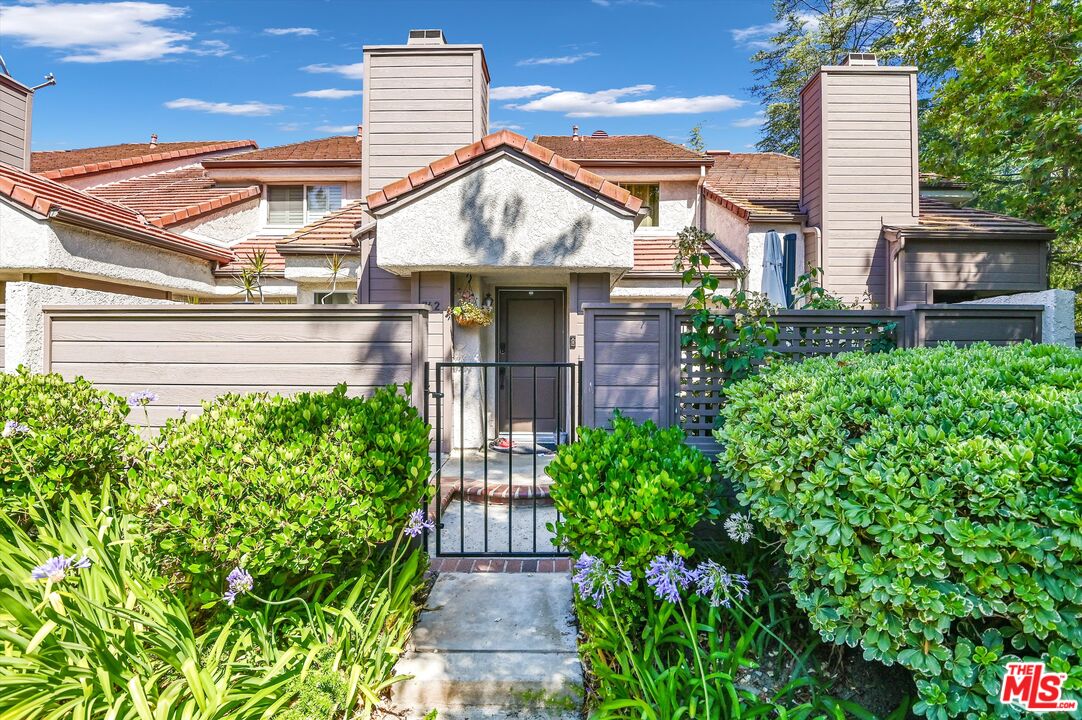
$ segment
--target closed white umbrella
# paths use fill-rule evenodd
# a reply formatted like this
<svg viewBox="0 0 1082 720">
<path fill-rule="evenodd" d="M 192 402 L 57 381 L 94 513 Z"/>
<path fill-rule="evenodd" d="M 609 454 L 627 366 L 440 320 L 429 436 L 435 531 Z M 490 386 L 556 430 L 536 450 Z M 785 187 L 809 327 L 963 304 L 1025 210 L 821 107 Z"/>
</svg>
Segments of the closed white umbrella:
<svg viewBox="0 0 1082 720">
<path fill-rule="evenodd" d="M 782 242 L 778 233 L 772 230 L 765 235 L 764 242 L 763 271 L 761 292 L 766 295 L 770 302 L 776 306 L 787 307 L 788 301 L 784 278 Z"/>
</svg>

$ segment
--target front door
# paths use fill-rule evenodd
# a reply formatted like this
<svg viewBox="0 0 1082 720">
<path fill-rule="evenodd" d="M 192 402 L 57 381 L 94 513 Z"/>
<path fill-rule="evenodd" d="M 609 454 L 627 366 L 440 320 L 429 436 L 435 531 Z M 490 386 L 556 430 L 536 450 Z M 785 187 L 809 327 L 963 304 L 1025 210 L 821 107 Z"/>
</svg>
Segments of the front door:
<svg viewBox="0 0 1082 720">
<path fill-rule="evenodd" d="M 497 295 L 497 351 L 499 361 L 531 363 L 556 363 L 565 361 L 566 327 L 565 299 L 563 290 L 498 290 Z M 565 430 L 562 415 L 566 413 L 564 374 L 556 367 L 535 366 L 499 368 L 498 387 L 498 419 L 500 432 L 525 435 L 534 433 L 546 435 L 545 441 Z"/>
</svg>

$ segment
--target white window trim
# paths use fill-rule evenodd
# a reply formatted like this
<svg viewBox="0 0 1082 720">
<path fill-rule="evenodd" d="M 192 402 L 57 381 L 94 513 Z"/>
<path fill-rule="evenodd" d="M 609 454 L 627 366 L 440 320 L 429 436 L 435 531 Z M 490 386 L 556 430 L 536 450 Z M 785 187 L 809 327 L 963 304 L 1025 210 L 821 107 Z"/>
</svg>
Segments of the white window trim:
<svg viewBox="0 0 1082 720">
<path fill-rule="evenodd" d="M 293 230 L 303 227 L 345 207 L 348 202 L 345 197 L 345 183 L 310 183 L 282 182 L 280 183 L 264 183 L 262 195 L 264 199 L 263 204 L 265 206 L 263 214 L 264 224 L 264 229 L 271 230 Z M 302 224 L 298 226 L 286 224 L 271 224 L 269 218 L 270 211 L 269 200 L 269 186 L 302 186 L 302 207 L 303 219 Z M 309 217 L 308 204 L 308 188 L 319 186 L 336 186 L 340 188 L 340 207 L 332 209 L 327 213 L 318 217 Z"/>
</svg>

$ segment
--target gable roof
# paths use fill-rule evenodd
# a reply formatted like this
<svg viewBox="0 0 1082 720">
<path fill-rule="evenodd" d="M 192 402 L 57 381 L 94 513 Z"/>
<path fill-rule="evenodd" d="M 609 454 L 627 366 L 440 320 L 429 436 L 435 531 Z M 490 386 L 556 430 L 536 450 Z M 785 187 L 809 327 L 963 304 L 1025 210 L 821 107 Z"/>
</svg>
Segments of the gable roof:
<svg viewBox="0 0 1082 720">
<path fill-rule="evenodd" d="M 704 192 L 708 198 L 722 205 L 744 219 L 751 221 L 798 221 L 800 214 L 800 162 L 798 158 L 778 153 L 740 153 L 712 152 L 713 166 L 708 169 L 704 185 Z"/>
<path fill-rule="evenodd" d="M 682 165 L 698 166 L 709 163 L 709 158 L 701 154 L 653 135 L 585 136 L 574 136 L 540 135 L 534 137 L 534 142 L 584 166 L 621 164 Z"/>
<path fill-rule="evenodd" d="M 147 244 L 207 260 L 228 261 L 233 259 L 233 255 L 228 249 L 178 235 L 146 222 L 145 218 L 132 209 L 93 196 L 60 183 L 0 163 L 0 196 L 43 218 Z"/>
<path fill-rule="evenodd" d="M 677 254 L 673 238 L 638 237 L 634 241 L 634 266 L 627 276 L 668 277 L 678 277 L 683 274 L 673 267 Z M 729 274 L 741 268 L 739 264 L 714 243 L 707 242 L 703 248 L 711 258 L 711 266 L 723 274 Z"/>
<path fill-rule="evenodd" d="M 252 260 L 260 251 L 264 254 L 265 271 L 261 273 L 261 277 L 284 277 L 285 260 L 277 251 L 275 245 L 282 239 L 277 236 L 257 236 L 245 240 L 232 246 L 233 260 L 221 264 L 213 270 L 215 276 L 237 277 L 247 268 Z"/>
<path fill-rule="evenodd" d="M 89 194 L 123 205 L 142 214 L 156 226 L 165 227 L 192 219 L 258 196 L 260 192 L 259 186 L 239 187 L 218 187 L 199 164 L 132 178 L 87 189 Z"/>
<path fill-rule="evenodd" d="M 31 171 L 50 179 L 64 179 L 135 166 L 235 149 L 254 148 L 258 145 L 252 140 L 236 140 L 232 141 L 198 141 L 159 143 L 152 146 L 148 143 L 112 145 L 70 150 L 33 152 L 31 156 Z"/>
<path fill-rule="evenodd" d="M 327 137 L 261 149 L 226 157 L 207 160 L 203 164 L 207 168 L 258 166 L 266 167 L 274 166 L 318 165 L 361 166 L 361 139 L 356 135 Z"/>
<path fill-rule="evenodd" d="M 277 250 L 282 253 L 293 253 L 297 254 L 312 253 L 318 254 L 355 252 L 360 247 L 354 236 L 356 229 L 375 223 L 373 219 L 365 210 L 361 202 L 353 202 L 339 210 L 295 231 L 277 243 Z"/>
<path fill-rule="evenodd" d="M 501 149 L 510 149 L 521 153 L 563 175 L 570 180 L 588 189 L 598 198 L 632 214 L 637 214 L 641 207 L 641 200 L 631 195 L 628 191 L 592 172 L 544 147 L 508 130 L 501 130 L 462 148 L 410 174 L 405 178 L 391 183 L 366 197 L 369 209 L 373 211 L 383 208 L 431 182 L 437 178 L 469 165 L 479 159 Z"/>
</svg>

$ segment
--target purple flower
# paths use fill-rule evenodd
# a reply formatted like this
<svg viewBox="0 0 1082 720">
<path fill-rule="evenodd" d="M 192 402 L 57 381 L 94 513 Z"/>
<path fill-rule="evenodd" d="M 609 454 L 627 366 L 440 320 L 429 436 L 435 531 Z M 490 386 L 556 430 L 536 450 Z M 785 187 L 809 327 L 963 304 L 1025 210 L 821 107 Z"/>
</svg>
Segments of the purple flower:
<svg viewBox="0 0 1082 720">
<path fill-rule="evenodd" d="M 228 587 L 227 591 L 223 594 L 223 598 L 230 606 L 234 605 L 236 598 L 252 589 L 254 582 L 252 577 L 247 571 L 240 567 L 236 567 L 226 578 Z"/>
<path fill-rule="evenodd" d="M 749 581 L 745 574 L 730 574 L 725 567 L 712 560 L 707 560 L 699 565 L 694 574 L 697 595 L 707 598 L 712 607 L 729 607 L 733 601 L 740 601 L 749 594 Z"/>
<path fill-rule="evenodd" d="M 90 567 L 91 559 L 84 554 L 80 558 L 74 555 L 70 557 L 61 556 L 51 557 L 44 563 L 34 568 L 31 573 L 31 580 L 42 580 L 54 583 L 59 583 L 65 579 L 69 571 L 85 569 Z"/>
<path fill-rule="evenodd" d="M 648 586 L 653 587 L 657 597 L 671 603 L 679 603 L 681 596 L 681 590 L 686 589 L 695 577 L 695 573 L 688 570 L 682 557 L 674 553 L 671 557 L 663 556 L 657 556 L 652 560 L 646 573 L 646 579 Z"/>
<path fill-rule="evenodd" d="M 754 533 L 754 527 L 750 516 L 739 513 L 732 513 L 724 523 L 724 529 L 731 539 L 742 544 L 746 544 L 752 537 Z"/>
<path fill-rule="evenodd" d="M 127 401 L 128 405 L 132 408 L 143 406 L 144 407 L 158 400 L 157 394 L 150 390 L 142 390 L 144 391 L 133 392 L 128 396 Z"/>
<path fill-rule="evenodd" d="M 4 438 L 8 438 L 18 434 L 25 434 L 29 432 L 29 427 L 12 419 L 8 419 L 4 424 L 2 435 Z"/>
<path fill-rule="evenodd" d="M 621 562 L 614 565 L 608 565 L 598 558 L 583 553 L 576 562 L 572 581 L 577 587 L 580 597 L 584 600 L 591 600 L 597 608 L 601 607 L 604 600 L 620 585 L 629 586 L 632 582 L 632 574 L 623 568 Z"/>
<path fill-rule="evenodd" d="M 418 509 L 411 514 L 404 530 L 405 534 L 412 538 L 416 538 L 425 530 L 432 530 L 435 526 L 433 522 L 425 519 L 423 509 Z"/>
</svg>

